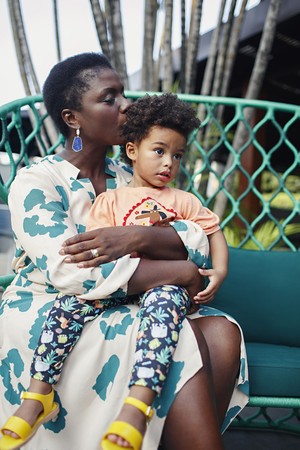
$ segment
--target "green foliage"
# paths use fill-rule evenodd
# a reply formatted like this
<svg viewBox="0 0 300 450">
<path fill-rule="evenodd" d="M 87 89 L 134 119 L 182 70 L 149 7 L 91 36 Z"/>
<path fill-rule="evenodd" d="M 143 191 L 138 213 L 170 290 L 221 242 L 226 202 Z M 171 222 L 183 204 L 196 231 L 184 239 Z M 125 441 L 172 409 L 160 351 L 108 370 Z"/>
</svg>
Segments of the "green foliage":
<svg viewBox="0 0 300 450">
<path fill-rule="evenodd" d="M 270 248 L 274 242 L 278 241 L 280 236 L 280 230 L 277 224 L 271 221 L 268 221 L 264 223 L 253 232 L 253 238 L 249 237 L 249 239 L 242 245 L 239 244 L 245 239 L 246 235 L 245 230 L 238 227 L 225 227 L 223 231 L 228 244 L 233 247 L 240 247 L 245 249 L 258 250 L 262 249 L 257 245 L 256 241 L 260 243 L 264 249 Z M 300 233 L 300 223 L 294 223 L 292 224 L 287 224 L 284 229 L 284 233 L 287 237 L 295 234 Z M 284 247 L 280 244 L 276 244 L 276 249 Z"/>
<path fill-rule="evenodd" d="M 300 193 L 294 193 L 292 197 L 286 193 L 284 192 L 279 192 L 274 198 L 270 198 L 275 194 L 271 193 L 267 193 L 263 195 L 265 201 L 270 202 L 270 206 L 274 208 L 282 209 L 287 210 L 293 209 L 294 205 L 294 200 L 296 201 L 300 201 Z"/>
</svg>

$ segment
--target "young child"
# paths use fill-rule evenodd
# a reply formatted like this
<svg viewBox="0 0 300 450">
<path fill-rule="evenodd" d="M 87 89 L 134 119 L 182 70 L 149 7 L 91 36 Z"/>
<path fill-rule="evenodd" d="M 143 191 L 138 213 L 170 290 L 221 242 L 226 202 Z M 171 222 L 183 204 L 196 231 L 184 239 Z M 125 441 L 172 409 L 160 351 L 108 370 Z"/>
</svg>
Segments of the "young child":
<svg viewBox="0 0 300 450">
<path fill-rule="evenodd" d="M 115 190 L 105 192 L 97 197 L 91 210 L 88 223 L 89 229 L 108 226 L 126 226 L 131 225 L 154 226 L 165 226 L 171 223 L 176 227 L 176 220 L 190 220 L 199 225 L 208 237 L 213 266 L 212 271 L 200 270 L 201 275 L 208 275 L 210 284 L 208 288 L 191 298 L 192 302 L 191 310 L 194 304 L 198 310 L 199 304 L 208 302 L 219 288 L 227 273 L 227 245 L 222 232 L 219 227 L 219 219 L 215 214 L 203 206 L 197 197 L 190 193 L 167 186 L 177 176 L 180 166 L 180 162 L 186 150 L 187 139 L 191 131 L 196 128 L 196 118 L 192 108 L 173 94 L 163 94 L 159 96 L 146 96 L 132 104 L 127 111 L 127 120 L 122 130 L 127 143 L 122 149 L 123 159 L 133 167 L 133 177 L 128 185 Z M 151 383 L 150 374 L 140 379 L 140 373 L 150 367 L 149 357 L 145 352 L 153 336 L 153 325 L 146 346 L 143 339 L 149 331 L 149 320 L 153 315 L 153 304 L 144 303 L 141 297 L 141 323 L 144 333 L 138 337 L 135 358 L 138 362 L 133 369 L 128 400 L 130 404 L 145 413 L 147 406 L 152 404 L 156 395 L 160 393 L 171 361 L 171 356 L 161 372 L 163 375 L 156 384 Z M 101 443 L 104 450 L 119 448 L 112 443 L 124 446 L 141 447 L 143 433 L 134 438 L 137 430 L 120 419 L 127 417 L 123 407 L 118 421 L 112 424 Z M 168 348 L 167 339 L 173 340 L 168 332 L 159 336 L 161 344 L 154 352 L 152 367 L 156 368 L 161 348 Z M 208 251 L 204 248 L 199 250 L 202 257 L 199 267 L 206 267 Z M 164 302 L 156 301 L 155 306 L 165 311 Z M 164 325 L 167 331 L 175 323 L 167 320 Z M 135 403 L 136 397 L 145 403 L 142 407 Z M 172 342 L 173 354 L 177 343 Z M 175 330 L 178 334 L 182 322 Z M 143 392 L 135 389 L 143 386 Z M 159 372 L 155 368 L 153 375 Z M 131 256 L 144 257 L 140 254 Z M 191 291 L 185 286 L 191 295 Z"/>
<path fill-rule="evenodd" d="M 127 110 L 127 121 L 123 129 L 126 145 L 123 149 L 123 156 L 133 166 L 133 178 L 127 186 L 101 194 L 97 197 L 91 210 L 88 222 L 88 229 L 110 226 L 140 225 L 147 226 L 176 226 L 176 221 L 190 220 L 199 225 L 199 233 L 203 232 L 202 246 L 199 250 L 198 267 L 206 266 L 210 243 L 213 270 L 200 270 L 200 274 L 208 276 L 210 280 L 209 286 L 200 292 L 203 287 L 202 279 L 195 264 L 189 261 L 182 261 L 182 271 L 178 276 L 180 286 L 162 286 L 152 289 L 151 293 L 140 295 L 140 324 L 129 391 L 117 421 L 112 424 L 102 440 L 101 445 L 104 450 L 128 447 L 141 448 L 146 425 L 153 415 L 152 403 L 162 389 L 177 343 L 183 320 L 188 312 L 211 299 L 227 274 L 227 246 L 216 215 L 202 205 L 195 195 L 166 186 L 176 178 L 189 134 L 200 124 L 192 107 L 171 93 L 157 96 L 147 96 L 134 102 Z M 74 296 L 58 296 L 46 320 L 32 363 L 30 391 L 36 392 L 38 383 L 48 384 L 50 389 L 59 379 L 64 361 L 80 337 L 84 324 L 110 308 L 132 302 L 132 298 L 118 298 L 115 292 L 108 298 L 85 302 Z M 143 258 L 142 254 L 132 254 L 131 257 Z M 100 257 L 95 249 L 94 258 Z"/>
</svg>

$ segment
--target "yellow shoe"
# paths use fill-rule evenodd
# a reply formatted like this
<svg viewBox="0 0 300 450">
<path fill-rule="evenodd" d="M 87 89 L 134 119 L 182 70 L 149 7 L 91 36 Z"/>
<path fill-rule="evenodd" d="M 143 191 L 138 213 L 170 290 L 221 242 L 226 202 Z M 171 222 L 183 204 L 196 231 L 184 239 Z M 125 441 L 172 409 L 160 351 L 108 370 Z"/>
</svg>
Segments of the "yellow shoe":
<svg viewBox="0 0 300 450">
<path fill-rule="evenodd" d="M 106 433 L 102 439 L 101 446 L 103 450 L 116 450 L 124 448 L 109 440 L 107 436 L 111 434 L 114 434 L 122 438 L 128 442 L 133 450 L 140 450 L 142 445 L 143 435 L 133 426 L 125 422 L 121 421 L 114 421 L 111 425 Z M 133 397 L 127 397 L 124 402 L 125 403 L 134 406 L 142 412 L 146 417 L 147 422 L 148 424 L 153 415 L 153 408 L 149 406 L 143 402 Z"/>
<path fill-rule="evenodd" d="M 59 409 L 59 405 L 53 401 L 54 399 L 54 393 L 53 389 L 50 393 L 45 395 L 29 392 L 24 392 L 20 395 L 22 399 L 30 399 L 39 401 L 43 406 L 43 412 L 40 414 L 32 427 L 22 418 L 15 416 L 10 417 L 1 429 L 3 436 L 0 440 L 0 450 L 14 450 L 18 449 L 26 443 L 33 437 L 40 425 L 54 419 L 58 415 Z M 3 433 L 4 430 L 8 430 L 17 434 L 20 438 L 15 438 L 9 435 Z"/>
</svg>

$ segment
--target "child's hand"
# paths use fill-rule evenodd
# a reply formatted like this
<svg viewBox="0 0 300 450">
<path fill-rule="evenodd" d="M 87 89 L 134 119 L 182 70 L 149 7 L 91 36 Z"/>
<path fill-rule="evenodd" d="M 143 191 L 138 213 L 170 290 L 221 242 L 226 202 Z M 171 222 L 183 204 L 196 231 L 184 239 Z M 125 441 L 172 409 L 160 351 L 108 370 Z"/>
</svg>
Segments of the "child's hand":
<svg viewBox="0 0 300 450">
<path fill-rule="evenodd" d="M 191 303 L 189 308 L 187 312 L 187 315 L 189 315 L 199 311 L 200 305 L 201 304 L 197 304 L 193 301 L 195 300 L 191 300 Z"/>
<path fill-rule="evenodd" d="M 213 300 L 214 297 L 221 285 L 225 278 L 224 270 L 212 269 L 201 269 L 200 267 L 199 272 L 201 276 L 209 278 L 209 284 L 204 290 L 200 291 L 197 295 L 193 297 L 193 302 L 197 304 L 208 303 Z"/>
</svg>

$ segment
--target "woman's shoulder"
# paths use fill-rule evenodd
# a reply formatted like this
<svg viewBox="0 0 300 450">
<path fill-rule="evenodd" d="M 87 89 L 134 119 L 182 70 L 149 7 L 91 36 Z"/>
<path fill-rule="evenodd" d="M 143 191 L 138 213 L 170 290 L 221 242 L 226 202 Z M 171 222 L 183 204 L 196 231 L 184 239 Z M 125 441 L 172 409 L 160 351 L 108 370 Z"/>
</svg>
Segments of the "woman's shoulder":
<svg viewBox="0 0 300 450">
<path fill-rule="evenodd" d="M 28 166 L 19 169 L 15 178 L 10 187 L 10 196 L 17 195 L 20 190 L 28 192 L 32 188 L 43 190 L 47 190 L 51 186 L 57 186 L 62 184 L 65 180 L 76 179 L 77 175 L 78 169 L 57 155 L 50 155 L 41 158 L 37 158 Z"/>
<path fill-rule="evenodd" d="M 54 173 L 58 171 L 63 172 L 69 169 L 70 170 L 75 169 L 75 172 L 79 170 L 73 166 L 66 161 L 58 155 L 54 154 L 55 155 L 48 155 L 44 157 L 38 157 L 33 160 L 30 165 L 23 167 L 19 169 L 15 178 L 15 181 L 18 181 L 18 179 L 26 177 L 27 175 L 32 176 L 36 175 L 41 176 L 46 173 L 52 172 Z"/>
<path fill-rule="evenodd" d="M 41 157 L 36 157 L 31 161 L 30 165 L 22 167 L 19 169 L 16 175 L 14 182 L 17 182 L 25 177 L 34 175 L 35 173 L 39 174 L 45 171 L 46 167 L 50 162 L 49 159 L 54 157 L 52 156 L 45 156 L 47 157 L 39 158 Z"/>
<path fill-rule="evenodd" d="M 127 184 L 131 180 L 132 176 L 132 168 L 121 161 L 117 159 L 106 158 L 106 172 L 114 178 L 114 182 L 112 184 L 112 182 L 108 185 L 108 189 L 114 189 Z"/>
<path fill-rule="evenodd" d="M 106 166 L 108 170 L 113 172 L 118 173 L 123 172 L 132 175 L 132 168 L 125 163 L 120 160 L 116 158 L 111 158 L 107 157 L 106 160 Z"/>
</svg>

